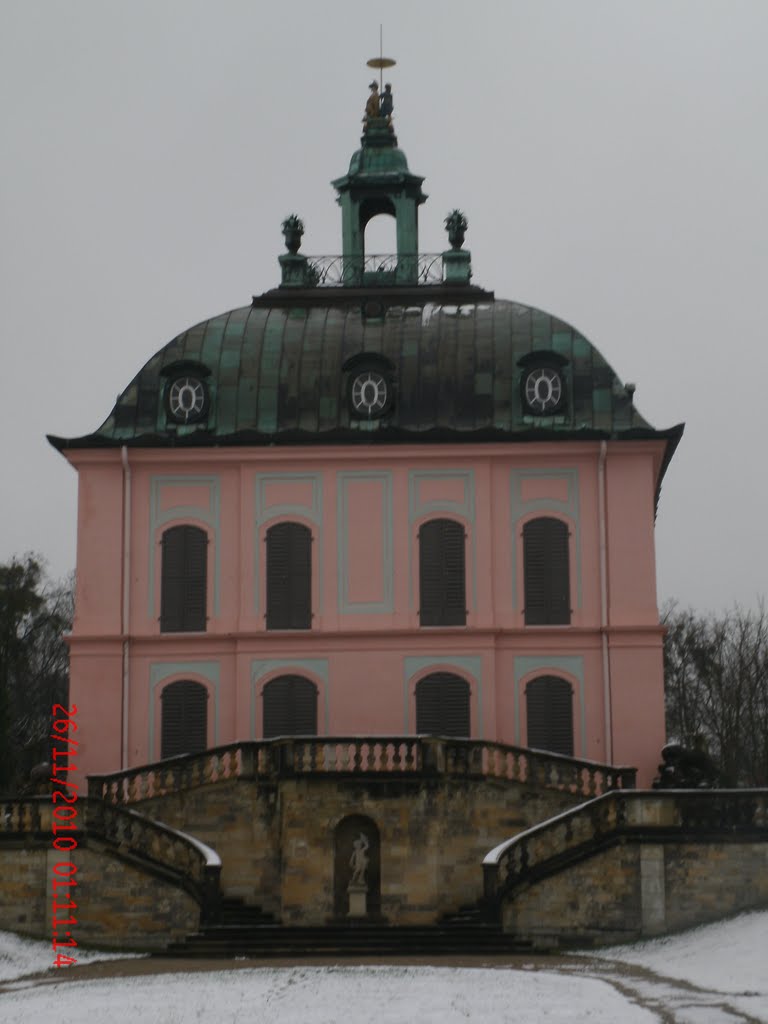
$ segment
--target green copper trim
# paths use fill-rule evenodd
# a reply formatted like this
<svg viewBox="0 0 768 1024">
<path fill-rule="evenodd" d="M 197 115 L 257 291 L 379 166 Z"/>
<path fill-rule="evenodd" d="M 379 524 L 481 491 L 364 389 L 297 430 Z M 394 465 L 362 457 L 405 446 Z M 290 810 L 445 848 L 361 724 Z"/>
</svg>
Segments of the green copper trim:
<svg viewBox="0 0 768 1024">
<path fill-rule="evenodd" d="M 584 758 L 586 754 L 586 712 L 584 696 L 584 660 L 582 656 L 515 656 L 514 661 L 514 683 L 515 745 L 521 745 L 520 689 L 522 679 L 530 675 L 552 674 L 556 675 L 564 673 L 572 677 L 577 682 L 575 697 L 577 705 L 574 722 L 578 721 L 580 730 L 580 750 L 575 756 Z"/>
<path fill-rule="evenodd" d="M 187 522 L 193 520 L 208 526 L 213 534 L 214 549 L 213 614 L 218 617 L 220 606 L 220 562 L 221 558 L 220 543 L 220 516 L 221 510 L 220 481 L 218 475 L 202 476 L 177 476 L 165 475 L 152 477 L 150 483 L 148 586 L 148 614 L 153 620 L 156 616 L 155 589 L 156 550 L 158 543 L 157 531 L 171 521 Z M 161 512 L 161 492 L 164 487 L 208 486 L 209 490 L 208 507 L 198 506 L 175 505 Z"/>
<path fill-rule="evenodd" d="M 472 738 L 483 739 L 483 696 L 482 659 L 480 655 L 456 655 L 435 654 L 423 656 L 407 656 L 403 658 L 404 674 L 403 690 L 404 706 L 404 731 L 407 736 L 413 730 L 410 721 L 410 699 L 411 681 L 415 675 L 422 675 L 428 668 L 437 671 L 455 669 L 458 675 L 470 675 L 475 684 L 475 712 L 476 716 L 475 727 Z"/>
<path fill-rule="evenodd" d="M 392 472 L 339 472 L 337 479 L 337 577 L 338 609 L 340 614 L 384 614 L 394 612 L 393 552 L 394 542 L 393 531 Z M 350 518 L 348 506 L 348 484 L 360 481 L 381 482 L 381 505 L 383 529 L 381 540 L 381 566 L 383 585 L 383 597 L 381 601 L 353 602 L 349 601 L 349 563 L 347 542 L 350 528 Z"/>
<path fill-rule="evenodd" d="M 529 518 L 535 513 L 556 513 L 568 519 L 572 527 L 575 565 L 575 608 L 582 608 L 582 551 L 578 468 L 567 469 L 511 470 L 510 476 L 511 552 L 511 589 L 512 607 L 517 608 L 517 588 L 519 568 L 517 562 L 517 539 L 522 527 L 520 523 L 523 518 Z M 543 498 L 525 502 L 522 497 L 522 481 L 531 478 L 552 480 L 563 479 L 567 482 L 567 497 L 565 501 Z"/>
<path fill-rule="evenodd" d="M 150 685 L 149 690 L 148 727 L 149 761 L 155 760 L 155 696 L 157 688 L 176 680 L 170 677 L 188 678 L 191 673 L 204 679 L 213 691 L 213 746 L 219 745 L 220 663 L 213 661 L 180 661 L 176 662 L 154 662 L 150 664 Z"/>
<path fill-rule="evenodd" d="M 322 680 L 323 684 L 323 708 L 324 722 L 322 734 L 327 735 L 329 726 L 329 682 L 328 659 L 298 659 L 273 659 L 267 660 L 255 659 L 251 661 L 250 706 L 250 735 L 252 739 L 259 739 L 256 735 L 256 689 L 259 682 L 276 671 L 281 671 L 281 674 L 295 674 L 309 673 Z"/>
<path fill-rule="evenodd" d="M 316 527 L 313 550 L 316 549 L 318 578 L 318 600 L 321 606 L 316 610 L 322 614 L 323 580 L 323 547 L 322 478 L 320 474 L 287 472 L 285 473 L 260 473 L 256 475 L 254 483 L 254 559 L 253 568 L 254 576 L 253 591 L 254 613 L 258 614 L 260 603 L 260 566 L 262 559 L 261 553 L 264 542 L 261 528 L 273 520 L 281 518 L 308 520 Z M 310 483 L 312 488 L 311 504 L 292 504 L 266 505 L 265 496 L 266 485 L 270 483 L 306 481 Z"/>
</svg>

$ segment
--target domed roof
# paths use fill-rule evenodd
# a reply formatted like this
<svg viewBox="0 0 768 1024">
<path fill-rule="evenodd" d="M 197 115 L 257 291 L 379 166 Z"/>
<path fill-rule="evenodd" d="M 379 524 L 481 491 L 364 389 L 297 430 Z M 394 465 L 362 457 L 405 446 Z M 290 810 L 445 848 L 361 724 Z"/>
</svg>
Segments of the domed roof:
<svg viewBox="0 0 768 1024">
<path fill-rule="evenodd" d="M 388 305 L 378 317 L 366 317 L 359 302 L 326 306 L 299 303 L 247 306 L 209 319 L 179 334 L 147 362 L 121 395 L 108 418 L 93 434 L 70 440 L 51 438 L 57 448 L 116 446 L 199 446 L 228 444 L 409 443 L 428 441 L 521 441 L 558 439 L 679 437 L 682 428 L 657 433 L 636 410 L 631 395 L 596 348 L 573 327 L 546 312 L 517 303 L 494 299 L 450 305 L 435 301 Z M 357 417 L 348 397 L 351 378 L 365 366 L 380 369 L 390 382 L 393 398 L 380 418 Z M 205 414 L 195 423 L 174 423 L 165 400 L 169 382 L 180 375 L 204 380 L 208 396 Z M 562 400 L 551 414 L 529 408 L 524 393 L 525 377 L 537 366 L 555 367 L 563 382 Z"/>
<path fill-rule="evenodd" d="M 299 253 L 304 222 L 293 213 L 283 223 L 287 252 L 279 257 L 283 283 L 244 307 L 213 317 L 179 334 L 148 361 L 122 393 L 108 419 L 93 433 L 76 439 L 49 438 L 57 449 L 121 446 L 304 445 L 612 439 L 666 439 L 662 474 L 682 432 L 682 425 L 658 433 L 636 412 L 632 396 L 594 346 L 569 324 L 536 308 L 501 300 L 471 283 L 470 253 L 462 248 L 468 219 L 457 209 L 445 219 L 451 248 L 441 254 L 423 255 L 418 250 L 418 208 L 427 198 L 397 144 L 391 116 L 371 116 L 367 108 L 361 144 L 345 176 L 334 181 L 342 214 L 343 255 L 311 258 Z M 398 252 L 389 256 L 369 256 L 364 246 L 367 222 L 381 214 L 395 217 Z"/>
</svg>

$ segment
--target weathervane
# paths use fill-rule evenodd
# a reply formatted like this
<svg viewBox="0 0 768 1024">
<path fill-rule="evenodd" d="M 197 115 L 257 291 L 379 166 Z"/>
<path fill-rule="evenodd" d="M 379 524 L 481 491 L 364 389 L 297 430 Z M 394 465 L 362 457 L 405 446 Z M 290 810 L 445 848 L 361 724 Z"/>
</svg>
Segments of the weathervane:
<svg viewBox="0 0 768 1024">
<path fill-rule="evenodd" d="M 379 86 L 383 91 L 383 69 L 394 66 L 396 62 L 394 59 L 383 56 L 383 28 L 380 24 L 380 53 L 379 57 L 375 57 L 367 61 L 367 66 L 380 70 L 380 79 Z"/>
<path fill-rule="evenodd" d="M 367 62 L 367 66 L 380 70 L 380 78 L 378 84 L 375 79 L 370 83 L 371 94 L 366 105 L 364 121 L 369 122 L 375 118 L 381 117 L 386 119 L 387 124 L 390 124 L 393 107 L 393 98 L 390 83 L 384 86 L 383 79 L 383 69 L 391 67 L 397 63 L 394 59 L 383 56 L 383 30 L 380 24 L 380 53 L 378 57 L 371 58 Z"/>
</svg>

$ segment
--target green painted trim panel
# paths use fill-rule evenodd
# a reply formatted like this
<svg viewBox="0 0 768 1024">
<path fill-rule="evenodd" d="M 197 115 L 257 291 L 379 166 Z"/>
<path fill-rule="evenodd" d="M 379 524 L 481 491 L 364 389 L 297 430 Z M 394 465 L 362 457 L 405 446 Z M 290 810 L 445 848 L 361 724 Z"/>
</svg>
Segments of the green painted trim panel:
<svg viewBox="0 0 768 1024">
<path fill-rule="evenodd" d="M 340 614 L 391 614 L 394 610 L 393 550 L 394 546 L 392 490 L 392 472 L 339 472 L 337 479 L 337 579 L 338 609 Z M 376 602 L 351 602 L 348 595 L 349 575 L 349 564 L 347 542 L 350 526 L 347 488 L 349 483 L 360 481 L 380 482 L 382 486 L 382 511 L 383 533 L 381 540 L 381 566 L 383 585 L 383 600 Z"/>
</svg>

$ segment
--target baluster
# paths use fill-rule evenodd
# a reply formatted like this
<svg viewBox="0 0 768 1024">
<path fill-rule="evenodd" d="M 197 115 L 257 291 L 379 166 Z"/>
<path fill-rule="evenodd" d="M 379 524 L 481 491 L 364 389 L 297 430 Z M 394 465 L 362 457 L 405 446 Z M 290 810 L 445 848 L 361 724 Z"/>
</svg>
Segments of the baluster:
<svg viewBox="0 0 768 1024">
<path fill-rule="evenodd" d="M 377 766 L 376 761 L 377 748 L 379 745 L 372 740 L 369 740 L 367 746 L 367 754 L 366 767 L 369 772 L 375 771 Z"/>
<path fill-rule="evenodd" d="M 360 771 L 362 766 L 362 742 L 356 739 L 353 744 L 353 767 L 355 771 Z"/>
<path fill-rule="evenodd" d="M 597 793 L 597 789 L 596 778 L 597 772 L 594 767 L 588 767 L 588 783 L 587 792 L 590 797 L 594 797 Z"/>
<path fill-rule="evenodd" d="M 413 741 L 406 741 L 404 745 L 405 749 L 405 770 L 409 772 L 413 771 L 416 767 L 415 762 L 415 753 Z"/>
<path fill-rule="evenodd" d="M 402 766 L 401 749 L 401 743 L 396 741 L 393 745 L 392 767 L 393 771 L 399 772 Z"/>
</svg>

